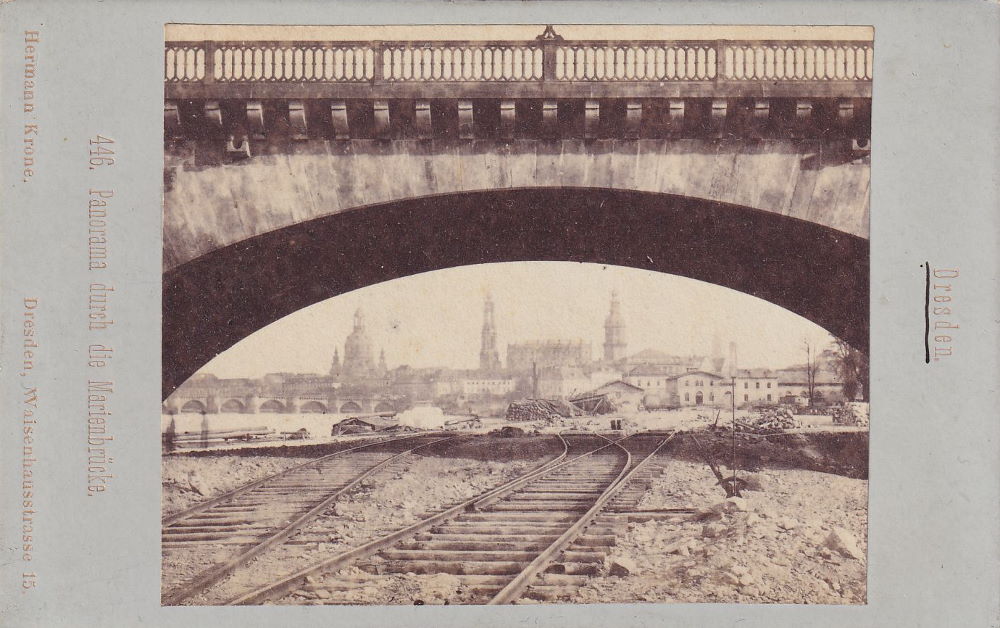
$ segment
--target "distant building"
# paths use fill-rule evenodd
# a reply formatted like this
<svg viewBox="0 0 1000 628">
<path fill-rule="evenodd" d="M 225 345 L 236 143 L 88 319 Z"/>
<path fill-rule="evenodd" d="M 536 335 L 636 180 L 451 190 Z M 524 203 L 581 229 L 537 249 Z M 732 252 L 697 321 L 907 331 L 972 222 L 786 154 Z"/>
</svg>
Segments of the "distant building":
<svg viewBox="0 0 1000 628">
<path fill-rule="evenodd" d="M 774 404 L 780 402 L 780 394 L 778 388 L 778 380 L 775 372 L 767 369 L 737 369 L 735 378 L 736 398 L 736 406 L 747 405 Z"/>
<path fill-rule="evenodd" d="M 641 389 L 643 393 L 643 405 L 647 408 L 664 408 L 675 407 L 679 404 L 676 398 L 676 368 L 672 366 L 664 366 L 643 364 L 632 368 L 624 375 L 623 380 L 629 384 Z"/>
<path fill-rule="evenodd" d="M 617 368 L 599 366 L 589 372 L 589 376 L 591 384 L 591 388 L 596 388 L 605 384 L 622 379 L 623 373 L 621 369 Z"/>
<path fill-rule="evenodd" d="M 630 369 L 623 378 L 625 382 L 651 393 L 663 393 L 668 392 L 677 376 L 685 372 L 679 369 L 684 368 L 673 365 L 649 365 L 643 364 Z"/>
<path fill-rule="evenodd" d="M 633 411 L 639 409 L 642 404 L 644 396 L 644 391 L 640 388 L 620 380 L 607 383 L 591 391 L 589 395 L 605 395 L 615 406 L 618 410 Z"/>
<path fill-rule="evenodd" d="M 437 372 L 433 379 L 432 388 L 432 399 L 440 399 L 446 397 L 453 397 L 463 394 L 463 378 L 458 372 L 448 369 L 442 369 Z"/>
<path fill-rule="evenodd" d="M 474 374 L 461 379 L 462 393 L 467 396 L 502 396 L 507 395 L 514 391 L 515 387 L 515 378 L 499 375 L 488 377 L 483 374 Z"/>
<path fill-rule="evenodd" d="M 415 368 L 408 366 L 401 366 L 390 372 L 391 389 L 392 393 L 403 396 L 412 403 L 431 401 L 437 396 L 437 382 L 444 377 L 443 369 L 435 368 Z"/>
<path fill-rule="evenodd" d="M 591 356 L 592 352 L 591 344 L 580 340 L 571 341 L 561 340 L 549 340 L 512 344 L 508 344 L 507 355 L 508 369 L 515 372 L 531 373 L 533 368 L 542 369 L 557 367 L 582 367 L 588 365 L 592 360 Z"/>
<path fill-rule="evenodd" d="M 680 356 L 653 349 L 645 349 L 626 358 L 623 362 L 627 372 L 637 367 L 654 367 L 664 374 L 671 375 L 678 375 L 688 371 L 699 369 L 705 360 L 705 356 L 694 355 Z"/>
<path fill-rule="evenodd" d="M 590 379 L 580 367 L 566 366 L 559 366 L 546 368 L 540 372 L 538 378 L 538 396 L 545 399 L 561 399 L 585 392 L 590 388 Z"/>
<path fill-rule="evenodd" d="M 720 406 L 731 403 L 731 387 L 720 374 L 697 370 L 687 372 L 675 378 L 676 403 L 680 406 Z"/>
<path fill-rule="evenodd" d="M 778 399 L 784 398 L 802 404 L 808 403 L 809 385 L 809 379 L 806 365 L 802 364 L 774 371 L 777 381 Z M 814 401 L 823 401 L 829 403 L 837 403 L 845 400 L 843 380 L 833 367 L 822 363 L 816 370 L 814 378 Z"/>
</svg>

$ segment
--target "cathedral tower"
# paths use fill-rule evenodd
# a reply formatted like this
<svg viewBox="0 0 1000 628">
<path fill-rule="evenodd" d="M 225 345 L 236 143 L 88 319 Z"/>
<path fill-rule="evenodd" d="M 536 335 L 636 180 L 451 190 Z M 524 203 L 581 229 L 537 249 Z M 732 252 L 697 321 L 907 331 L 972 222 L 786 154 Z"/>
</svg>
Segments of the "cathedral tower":
<svg viewBox="0 0 1000 628">
<path fill-rule="evenodd" d="M 609 362 L 616 362 L 626 357 L 627 345 L 625 335 L 625 323 L 620 311 L 620 304 L 617 291 L 613 291 L 611 297 L 610 311 L 605 322 L 604 361 Z"/>
<path fill-rule="evenodd" d="M 480 365 L 480 370 L 485 371 L 498 371 L 501 367 L 499 355 L 497 347 L 494 314 L 494 305 L 491 297 L 488 293 L 484 307 L 484 319 L 481 338 Z"/>
</svg>

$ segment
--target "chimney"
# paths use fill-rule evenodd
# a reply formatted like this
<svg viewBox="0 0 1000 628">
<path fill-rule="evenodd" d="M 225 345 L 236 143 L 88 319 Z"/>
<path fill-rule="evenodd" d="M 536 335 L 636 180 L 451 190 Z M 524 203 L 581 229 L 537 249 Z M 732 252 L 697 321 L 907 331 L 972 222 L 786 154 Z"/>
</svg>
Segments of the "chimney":
<svg viewBox="0 0 1000 628">
<path fill-rule="evenodd" d="M 727 369 L 726 376 L 733 379 L 737 374 L 737 346 L 735 342 L 729 342 L 729 352 L 727 360 Z"/>
</svg>

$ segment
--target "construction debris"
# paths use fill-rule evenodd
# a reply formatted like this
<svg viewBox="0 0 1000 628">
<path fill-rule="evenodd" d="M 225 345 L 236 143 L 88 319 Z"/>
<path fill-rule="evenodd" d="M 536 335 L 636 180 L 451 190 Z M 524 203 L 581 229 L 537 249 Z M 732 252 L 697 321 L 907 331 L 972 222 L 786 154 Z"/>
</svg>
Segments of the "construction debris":
<svg viewBox="0 0 1000 628">
<path fill-rule="evenodd" d="M 394 415 L 366 415 L 362 416 L 354 416 L 333 424 L 331 431 L 332 436 L 384 431 L 412 431 L 411 427 L 401 425 Z"/>
<path fill-rule="evenodd" d="M 636 562 L 627 556 L 617 555 L 611 555 L 606 560 L 607 573 L 612 576 L 627 576 L 636 571 Z"/>
<path fill-rule="evenodd" d="M 865 552 L 861 549 L 855 536 L 848 531 L 841 527 L 834 527 L 824 541 L 824 545 L 830 549 L 839 553 L 843 556 L 849 558 L 856 560 L 863 560 L 865 556 Z"/>
<path fill-rule="evenodd" d="M 617 411 L 617 407 L 609 398 L 607 394 L 590 394 L 571 398 L 570 397 L 569 402 L 583 412 L 591 415 L 606 414 L 612 413 Z"/>
<path fill-rule="evenodd" d="M 756 434 L 768 434 L 777 433 L 783 430 L 801 427 L 801 422 L 796 419 L 788 408 L 764 408 L 755 415 L 737 418 L 735 422 L 737 431 Z"/>
<path fill-rule="evenodd" d="M 311 438 L 311 434 L 307 429 L 303 427 L 295 431 L 282 431 L 280 434 L 284 440 L 307 440 Z"/>
<path fill-rule="evenodd" d="M 867 403 L 859 402 L 850 402 L 833 409 L 832 414 L 833 422 L 838 425 L 843 425 L 869 427 L 869 408 Z"/>
</svg>

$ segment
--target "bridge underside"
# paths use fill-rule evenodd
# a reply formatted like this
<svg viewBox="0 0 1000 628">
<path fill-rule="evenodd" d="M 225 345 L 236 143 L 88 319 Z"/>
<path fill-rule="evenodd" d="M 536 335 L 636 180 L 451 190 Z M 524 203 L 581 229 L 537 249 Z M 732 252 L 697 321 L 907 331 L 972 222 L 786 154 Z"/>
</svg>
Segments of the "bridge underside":
<svg viewBox="0 0 1000 628">
<path fill-rule="evenodd" d="M 265 233 L 213 251 L 168 271 L 163 278 L 163 397 L 205 364 L 240 340 L 280 318 L 322 300 L 377 283 L 432 270 L 474 264 L 531 260 L 592 262 L 638 268 L 684 276 L 734 289 L 764 299 L 809 319 L 860 350 L 868 351 L 869 307 L 869 253 L 866 239 L 814 223 L 770 212 L 670 194 L 587 188 L 533 188 L 460 193 L 390 202 L 332 214 Z"/>
<path fill-rule="evenodd" d="M 530 187 L 599 187 L 696 197 L 765 210 L 806 220 L 861 237 L 868 236 L 870 166 L 846 139 L 749 139 L 729 136 L 725 139 L 583 139 L 498 141 L 489 139 L 463 140 L 291 140 L 274 135 L 252 143 L 254 156 L 227 165 L 221 159 L 222 144 L 208 139 L 173 142 L 167 151 L 164 226 L 164 266 L 167 270 L 221 247 L 296 223 L 363 206 L 433 195 Z"/>
</svg>

